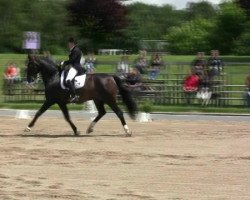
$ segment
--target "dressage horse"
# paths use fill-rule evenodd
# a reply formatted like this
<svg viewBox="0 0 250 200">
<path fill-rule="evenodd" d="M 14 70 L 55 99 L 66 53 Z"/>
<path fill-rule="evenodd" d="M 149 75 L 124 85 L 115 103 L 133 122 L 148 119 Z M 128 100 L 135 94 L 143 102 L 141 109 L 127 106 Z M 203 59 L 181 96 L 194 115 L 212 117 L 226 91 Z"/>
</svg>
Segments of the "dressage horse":
<svg viewBox="0 0 250 200">
<path fill-rule="evenodd" d="M 131 133 L 128 127 L 124 118 L 122 110 L 118 106 L 116 100 L 118 93 L 119 92 L 123 101 L 127 108 L 129 116 L 133 119 L 135 119 L 137 111 L 137 107 L 130 93 L 123 85 L 120 79 L 116 76 L 109 75 L 105 74 L 87 74 L 85 84 L 83 87 L 76 90 L 76 91 L 79 96 L 79 100 L 75 103 L 83 103 L 89 100 L 93 100 L 98 111 L 98 114 L 94 120 L 92 121 L 87 130 L 86 133 L 92 133 L 95 125 L 106 113 L 104 106 L 105 104 L 109 105 L 116 114 L 120 120 L 122 124 L 125 131 L 126 136 L 130 136 Z M 73 130 L 75 135 L 80 135 L 76 127 L 72 121 L 71 121 L 67 106 L 69 102 L 69 98 L 70 94 L 68 89 L 62 89 L 60 82 L 60 78 L 61 74 L 58 69 L 55 63 L 50 60 L 49 59 L 37 56 L 30 55 L 28 56 L 27 75 L 27 81 L 31 82 L 32 79 L 36 78 L 37 74 L 40 73 L 42 77 L 45 88 L 45 95 L 46 99 L 45 101 L 25 130 L 26 131 L 31 131 L 31 129 L 34 125 L 37 119 L 50 107 L 55 104 L 58 104 L 66 120 L 70 125 Z"/>
</svg>

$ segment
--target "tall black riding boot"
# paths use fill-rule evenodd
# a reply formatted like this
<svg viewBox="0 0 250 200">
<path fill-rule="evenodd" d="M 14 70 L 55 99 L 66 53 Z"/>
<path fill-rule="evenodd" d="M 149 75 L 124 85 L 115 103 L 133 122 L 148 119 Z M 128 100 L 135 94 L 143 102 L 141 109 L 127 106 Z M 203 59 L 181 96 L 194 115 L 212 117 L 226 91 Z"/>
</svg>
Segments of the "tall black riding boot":
<svg viewBox="0 0 250 200">
<path fill-rule="evenodd" d="M 68 101 L 72 102 L 76 102 L 78 100 L 78 96 L 77 98 L 75 88 L 73 84 L 69 79 L 67 82 L 66 82 L 68 87 L 70 91 L 70 100 Z"/>
</svg>

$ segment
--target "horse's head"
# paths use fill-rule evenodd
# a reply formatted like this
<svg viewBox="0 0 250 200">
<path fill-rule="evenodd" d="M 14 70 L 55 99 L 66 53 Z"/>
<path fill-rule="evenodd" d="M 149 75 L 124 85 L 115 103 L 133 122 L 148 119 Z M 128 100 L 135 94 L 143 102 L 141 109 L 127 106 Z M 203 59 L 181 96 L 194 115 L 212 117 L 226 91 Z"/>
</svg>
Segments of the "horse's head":
<svg viewBox="0 0 250 200">
<path fill-rule="evenodd" d="M 34 79 L 36 79 L 38 74 L 40 71 L 40 66 L 39 64 L 36 56 L 32 55 L 29 54 L 28 57 L 27 72 L 27 82 L 30 83 L 34 81 Z"/>
</svg>

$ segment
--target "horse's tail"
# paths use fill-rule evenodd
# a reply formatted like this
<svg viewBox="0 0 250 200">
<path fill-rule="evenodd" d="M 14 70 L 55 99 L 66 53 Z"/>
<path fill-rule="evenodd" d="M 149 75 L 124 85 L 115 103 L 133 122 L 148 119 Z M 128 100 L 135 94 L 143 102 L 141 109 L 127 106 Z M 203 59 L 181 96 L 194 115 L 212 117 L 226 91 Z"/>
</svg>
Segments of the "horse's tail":
<svg viewBox="0 0 250 200">
<path fill-rule="evenodd" d="M 113 76 L 114 79 L 119 89 L 119 92 L 122 98 L 122 99 L 126 106 L 128 110 L 129 116 L 133 119 L 137 118 L 136 117 L 137 111 L 137 106 L 135 102 L 132 97 L 131 93 L 128 89 L 124 87 L 120 78 L 116 76 Z"/>
</svg>

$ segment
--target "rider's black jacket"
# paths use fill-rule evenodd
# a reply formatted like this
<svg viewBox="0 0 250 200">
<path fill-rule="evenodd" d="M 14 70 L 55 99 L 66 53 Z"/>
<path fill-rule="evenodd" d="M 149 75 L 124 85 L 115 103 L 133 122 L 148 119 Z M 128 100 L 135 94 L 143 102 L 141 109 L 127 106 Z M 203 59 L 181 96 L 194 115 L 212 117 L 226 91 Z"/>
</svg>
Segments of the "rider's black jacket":
<svg viewBox="0 0 250 200">
<path fill-rule="evenodd" d="M 79 47 L 77 46 L 76 46 L 72 48 L 69 55 L 69 60 L 65 61 L 64 64 L 65 65 L 70 65 L 75 68 L 78 72 L 80 74 L 84 73 L 84 70 L 80 63 L 81 58 L 82 54 L 82 53 Z"/>
</svg>

